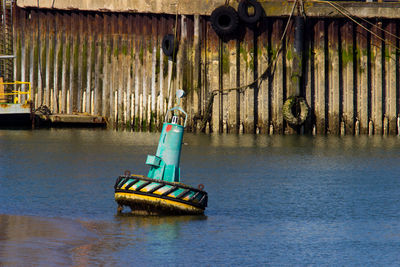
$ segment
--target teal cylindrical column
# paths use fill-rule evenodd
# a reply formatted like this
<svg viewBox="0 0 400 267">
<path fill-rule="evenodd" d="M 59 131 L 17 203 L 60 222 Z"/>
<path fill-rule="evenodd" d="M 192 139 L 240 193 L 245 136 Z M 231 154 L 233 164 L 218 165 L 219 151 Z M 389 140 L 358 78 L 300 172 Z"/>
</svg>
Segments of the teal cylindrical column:
<svg viewBox="0 0 400 267">
<path fill-rule="evenodd" d="M 157 179 L 172 182 L 180 182 L 180 170 L 179 166 L 182 141 L 184 130 L 184 126 L 177 124 L 164 122 L 163 127 L 159 141 L 156 154 L 155 156 L 148 156 L 146 163 L 151 166 L 148 175 L 149 178 Z"/>
</svg>

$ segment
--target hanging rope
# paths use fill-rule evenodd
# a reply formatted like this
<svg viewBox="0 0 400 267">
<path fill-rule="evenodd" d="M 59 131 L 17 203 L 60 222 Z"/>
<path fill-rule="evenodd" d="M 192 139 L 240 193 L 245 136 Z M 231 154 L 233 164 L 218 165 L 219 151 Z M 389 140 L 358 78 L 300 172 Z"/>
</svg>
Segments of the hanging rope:
<svg viewBox="0 0 400 267">
<path fill-rule="evenodd" d="M 344 13 L 347 11 L 345 9 L 337 4 L 331 3 L 333 2 L 318 0 L 309 0 L 310 2 L 321 3 L 327 4 L 331 6 L 341 14 L 346 17 L 365 30 L 378 39 L 391 46 L 396 49 L 400 50 L 400 48 L 397 46 L 391 43 L 390 41 L 386 40 L 380 36 L 363 25 L 352 17 L 353 16 L 358 18 L 361 19 L 361 18 L 357 16 L 353 15 L 347 10 L 348 14 Z M 372 25 L 378 29 L 390 34 L 392 36 L 400 40 L 400 37 L 397 36 L 392 34 L 380 27 L 364 19 L 362 19 L 364 21 L 371 25 Z"/>
<path fill-rule="evenodd" d="M 363 18 L 353 14 L 348 10 L 339 4 L 334 2 L 329 2 L 330 5 L 333 5 L 340 9 L 341 11 L 346 12 L 349 16 L 354 17 L 363 21 L 364 22 L 365 22 L 373 27 L 374 27 L 397 39 L 400 40 L 400 37 L 384 29 L 369 21 Z M 325 2 L 327 1 L 323 1 L 321 2 Z"/>
<path fill-rule="evenodd" d="M 282 50 L 283 46 L 283 41 L 287 33 L 288 28 L 292 17 L 299 0 L 295 0 L 291 10 L 291 12 L 287 22 L 284 30 L 280 39 L 279 46 L 276 54 L 272 58 L 272 59 L 267 66 L 264 72 L 256 79 L 252 82 L 248 84 L 238 87 L 229 88 L 215 89 L 208 93 L 206 103 L 206 107 L 203 116 L 198 115 L 194 116 L 194 120 L 201 119 L 200 126 L 200 131 L 204 131 L 207 123 L 210 119 L 212 110 L 212 106 L 214 101 L 214 96 L 220 93 L 234 91 L 238 91 L 242 93 L 248 88 L 252 87 L 255 85 L 260 86 L 261 82 L 267 77 L 269 72 L 274 73 L 276 68 L 277 59 Z M 260 82 L 260 84 L 256 83 Z M 271 71 L 272 68 L 272 72 Z"/>
</svg>

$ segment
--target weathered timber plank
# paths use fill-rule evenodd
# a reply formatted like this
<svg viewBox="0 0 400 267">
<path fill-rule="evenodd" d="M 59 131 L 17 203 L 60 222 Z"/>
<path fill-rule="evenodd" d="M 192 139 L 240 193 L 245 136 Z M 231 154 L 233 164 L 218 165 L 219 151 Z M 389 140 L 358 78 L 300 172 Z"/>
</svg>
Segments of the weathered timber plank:
<svg viewBox="0 0 400 267">
<path fill-rule="evenodd" d="M 325 134 L 327 130 L 326 127 L 327 118 L 326 117 L 327 110 L 326 109 L 326 94 L 325 96 L 326 88 L 327 74 L 326 70 L 327 68 L 325 59 L 326 55 L 325 50 L 327 50 L 327 34 L 325 34 L 326 26 L 326 22 L 322 20 L 317 22 L 314 26 L 314 54 L 315 62 L 314 60 L 315 86 L 315 106 L 316 126 L 316 130 L 317 134 Z"/>
</svg>

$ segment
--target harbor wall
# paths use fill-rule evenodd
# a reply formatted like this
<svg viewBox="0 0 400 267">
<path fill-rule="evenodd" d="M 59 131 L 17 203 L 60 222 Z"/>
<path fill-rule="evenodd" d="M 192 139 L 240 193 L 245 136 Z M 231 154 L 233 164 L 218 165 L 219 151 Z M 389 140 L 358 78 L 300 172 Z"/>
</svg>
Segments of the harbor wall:
<svg viewBox="0 0 400 267">
<path fill-rule="evenodd" d="M 209 15 L 193 15 L 82 11 L 78 10 L 55 10 L 15 7 L 13 19 L 14 79 L 33 83 L 35 108 L 45 104 L 54 113 L 87 113 L 106 116 L 111 127 L 139 130 L 159 130 L 167 109 L 174 105 L 176 89 L 184 89 L 187 95 L 182 104 L 189 114 L 188 131 L 204 130 L 208 132 L 280 134 L 305 133 L 328 134 L 398 134 L 399 94 L 400 75 L 399 69 L 399 20 L 371 19 L 371 24 L 365 23 L 361 26 L 345 18 L 327 18 L 311 17 L 306 20 L 303 69 L 300 92 L 310 106 L 310 113 L 303 127 L 291 127 L 284 121 L 282 110 L 285 100 L 296 93 L 292 81 L 294 70 L 294 22 L 290 22 L 283 43 L 282 50 L 278 53 L 288 17 L 263 17 L 256 28 L 241 25 L 235 37 L 228 40 L 221 40 L 211 27 Z M 179 41 L 179 49 L 174 61 L 163 55 L 161 41 L 166 34 L 176 34 Z M 215 93 L 210 119 L 206 120 L 210 91 Z M 272 69 L 267 68 L 276 57 L 276 63 Z M 251 84 L 238 90 L 224 90 L 228 88 L 237 88 Z M 201 126 L 202 121 L 208 121 L 205 128 Z M 365 29 L 373 30 L 374 35 Z"/>
</svg>

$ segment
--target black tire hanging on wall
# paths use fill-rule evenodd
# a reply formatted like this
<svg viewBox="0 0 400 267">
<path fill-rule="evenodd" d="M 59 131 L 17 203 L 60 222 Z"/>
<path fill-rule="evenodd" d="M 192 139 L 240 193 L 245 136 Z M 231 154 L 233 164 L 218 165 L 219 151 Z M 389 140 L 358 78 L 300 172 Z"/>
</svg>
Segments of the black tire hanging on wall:
<svg viewBox="0 0 400 267">
<path fill-rule="evenodd" d="M 295 96 L 290 96 L 284 103 L 283 108 L 282 110 L 284 119 L 291 125 L 295 125 L 294 126 L 303 124 L 307 118 L 309 113 L 309 107 L 305 99 L 301 97 Z"/>
<path fill-rule="evenodd" d="M 239 4 L 238 8 L 238 12 L 240 19 L 244 22 L 248 24 L 253 24 L 257 22 L 261 17 L 263 13 L 263 9 L 260 3 L 256 0 L 242 0 Z M 248 11 L 250 7 L 252 7 L 254 12 L 253 11 L 250 15 Z"/>
<path fill-rule="evenodd" d="M 176 55 L 178 48 L 178 44 L 173 34 L 169 34 L 165 35 L 162 41 L 162 49 L 165 55 L 170 57 Z"/>
<path fill-rule="evenodd" d="M 212 27 L 217 34 L 222 36 L 229 35 L 235 32 L 238 26 L 239 22 L 239 18 L 237 13 L 233 7 L 227 6 L 224 5 L 217 8 L 211 13 L 211 17 L 210 18 Z"/>
</svg>

